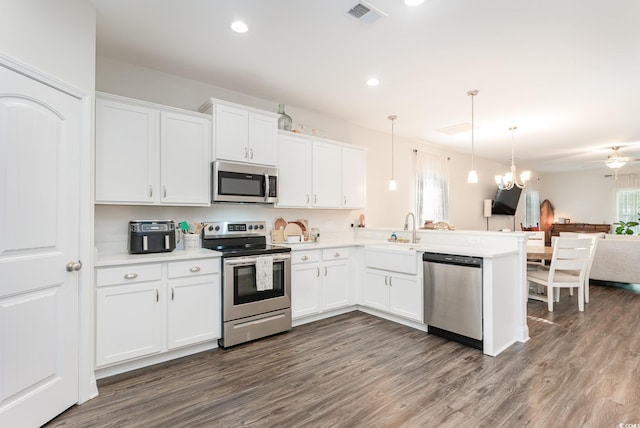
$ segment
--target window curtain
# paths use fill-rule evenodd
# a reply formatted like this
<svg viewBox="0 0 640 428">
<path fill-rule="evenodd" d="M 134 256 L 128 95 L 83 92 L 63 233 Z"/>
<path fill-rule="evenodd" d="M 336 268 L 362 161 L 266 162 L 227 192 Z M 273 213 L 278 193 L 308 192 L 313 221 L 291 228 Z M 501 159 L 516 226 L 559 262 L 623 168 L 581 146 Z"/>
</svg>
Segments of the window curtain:
<svg viewBox="0 0 640 428">
<path fill-rule="evenodd" d="M 527 227 L 539 226 L 540 220 L 540 207 L 539 194 L 538 190 L 531 189 L 524 192 L 524 226 Z"/>
<path fill-rule="evenodd" d="M 626 222 L 633 221 L 638 221 L 640 210 L 640 174 L 623 174 L 618 175 L 616 184 L 617 188 L 617 213 L 618 221 L 622 221 Z M 637 226 L 636 229 L 636 233 L 638 233 Z"/>
<path fill-rule="evenodd" d="M 448 159 L 445 157 L 422 152 L 416 150 L 416 211 L 418 222 L 422 225 L 427 220 L 448 222 L 449 196 L 449 180 Z"/>
</svg>

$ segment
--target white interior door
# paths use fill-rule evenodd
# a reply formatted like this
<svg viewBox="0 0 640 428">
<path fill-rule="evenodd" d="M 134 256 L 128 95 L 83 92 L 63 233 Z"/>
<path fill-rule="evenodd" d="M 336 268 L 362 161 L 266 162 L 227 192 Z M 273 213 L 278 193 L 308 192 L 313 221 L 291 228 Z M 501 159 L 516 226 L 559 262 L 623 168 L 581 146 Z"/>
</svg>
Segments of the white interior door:
<svg viewBox="0 0 640 428">
<path fill-rule="evenodd" d="M 72 268 L 79 269 L 79 221 L 80 185 L 79 181 L 82 101 L 76 98 L 0 65 L 0 426 L 39 426 L 78 401 L 78 274 Z M 68 272 L 66 267 L 70 261 L 72 270 Z"/>
</svg>

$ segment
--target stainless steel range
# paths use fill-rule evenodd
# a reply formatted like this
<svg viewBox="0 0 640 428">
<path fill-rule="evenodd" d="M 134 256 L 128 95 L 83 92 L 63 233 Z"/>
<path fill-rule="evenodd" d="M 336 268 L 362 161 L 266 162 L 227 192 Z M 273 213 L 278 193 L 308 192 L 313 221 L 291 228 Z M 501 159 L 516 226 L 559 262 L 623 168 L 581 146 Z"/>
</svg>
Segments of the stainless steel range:
<svg viewBox="0 0 640 428">
<path fill-rule="evenodd" d="M 266 243 L 266 223 L 259 221 L 249 222 L 204 222 L 203 247 L 222 252 L 222 316 L 223 328 L 222 337 L 219 341 L 220 346 L 227 347 L 286 331 L 291 329 L 291 248 L 271 245 Z"/>
</svg>

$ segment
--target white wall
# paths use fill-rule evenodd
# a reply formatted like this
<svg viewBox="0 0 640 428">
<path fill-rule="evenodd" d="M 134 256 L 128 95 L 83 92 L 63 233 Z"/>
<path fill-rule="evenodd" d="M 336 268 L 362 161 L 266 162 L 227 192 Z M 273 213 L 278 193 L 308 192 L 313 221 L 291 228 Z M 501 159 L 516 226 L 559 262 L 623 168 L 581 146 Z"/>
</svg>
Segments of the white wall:
<svg viewBox="0 0 640 428">
<path fill-rule="evenodd" d="M 70 84 L 90 94 L 94 92 L 95 74 L 95 43 L 96 37 L 95 8 L 91 2 L 83 0 L 20 0 L 0 0 L 0 52 Z"/>
<path fill-rule="evenodd" d="M 616 211 L 616 183 L 611 169 L 604 167 L 602 168 L 551 174 L 545 174 L 540 181 L 540 193 L 541 201 L 547 199 L 555 206 L 555 217 L 569 218 L 571 222 L 588 223 L 611 224 L 618 221 Z M 619 170 L 619 174 L 630 173 L 640 173 L 640 166 L 626 166 Z"/>
<path fill-rule="evenodd" d="M 368 148 L 368 161 L 366 225 L 374 227 L 399 227 L 403 225 L 406 213 L 414 210 L 414 148 L 448 156 L 450 160 L 451 183 L 450 188 L 450 223 L 460 229 L 486 229 L 486 220 L 482 215 L 482 201 L 495 195 L 494 175 L 507 169 L 505 165 L 476 158 L 475 162 L 480 178 L 480 184 L 468 185 L 465 180 L 471 163 L 468 155 L 447 151 L 438 146 L 418 141 L 409 141 L 395 137 L 395 177 L 398 183 L 398 192 L 388 191 L 388 181 L 391 175 L 390 150 L 390 133 L 384 133 L 368 130 L 351 124 L 344 120 L 294 106 L 287 106 L 286 110 L 294 121 L 319 130 L 324 137 Z M 277 112 L 278 100 L 266 100 L 218 87 L 118 61 L 110 58 L 97 57 L 96 90 L 192 110 L 196 110 L 209 96 Z M 345 231 L 360 212 L 300 210 L 297 218 L 308 218 L 327 230 Z M 267 222 L 282 214 L 277 210 L 256 207 L 249 210 L 246 206 L 241 209 L 226 208 L 225 212 L 238 220 L 257 219 L 254 215 L 262 215 Z M 124 209 L 96 210 L 96 217 L 99 221 L 105 214 L 111 219 L 118 218 L 118 212 L 122 212 L 120 223 L 137 216 L 143 218 L 141 209 Z M 513 227 L 513 217 L 500 216 L 490 219 L 489 230 Z M 203 219 L 214 220 L 224 218 L 218 206 L 199 212 Z M 198 211 L 191 209 L 176 209 L 171 211 L 173 217 L 187 217 Z M 396 131 L 401 125 L 401 118 L 397 121 Z"/>
</svg>

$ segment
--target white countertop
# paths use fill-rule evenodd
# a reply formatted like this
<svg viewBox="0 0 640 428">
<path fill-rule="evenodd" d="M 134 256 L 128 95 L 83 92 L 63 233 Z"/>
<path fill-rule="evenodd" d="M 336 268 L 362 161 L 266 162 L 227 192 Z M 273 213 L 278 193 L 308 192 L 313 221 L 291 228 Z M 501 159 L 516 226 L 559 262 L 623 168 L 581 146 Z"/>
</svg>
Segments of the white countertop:
<svg viewBox="0 0 640 428">
<path fill-rule="evenodd" d="M 185 260 L 205 258 L 219 258 L 222 254 L 216 251 L 201 248 L 197 249 L 183 250 L 179 249 L 169 252 L 145 254 L 113 253 L 104 253 L 98 252 L 96 256 L 95 265 L 97 267 L 142 263 L 165 262 Z"/>
<path fill-rule="evenodd" d="M 417 252 L 432 252 L 459 255 L 476 257 L 489 258 L 500 257 L 517 253 L 517 250 L 510 250 L 489 248 L 474 246 L 458 246 L 438 244 L 423 243 L 419 242 L 414 244 L 410 243 L 391 242 L 384 240 L 360 239 L 352 239 L 350 240 L 325 240 L 315 243 L 311 242 L 297 243 L 279 243 L 275 245 L 290 247 L 294 251 L 303 251 L 318 249 L 335 248 L 353 246 L 375 246 L 387 250 L 393 251 L 396 249 L 401 252 L 413 250 Z"/>
</svg>

